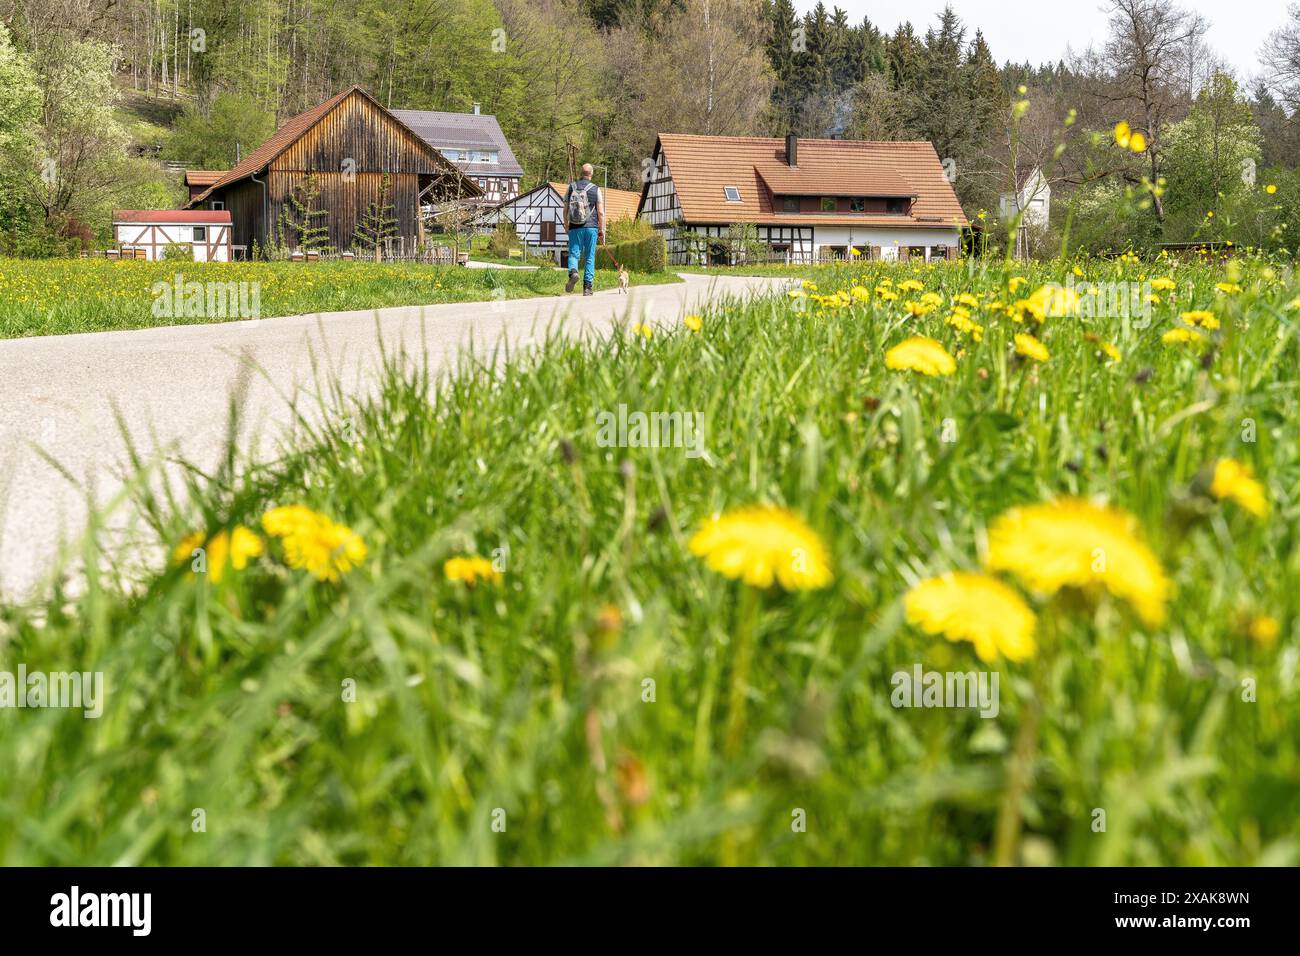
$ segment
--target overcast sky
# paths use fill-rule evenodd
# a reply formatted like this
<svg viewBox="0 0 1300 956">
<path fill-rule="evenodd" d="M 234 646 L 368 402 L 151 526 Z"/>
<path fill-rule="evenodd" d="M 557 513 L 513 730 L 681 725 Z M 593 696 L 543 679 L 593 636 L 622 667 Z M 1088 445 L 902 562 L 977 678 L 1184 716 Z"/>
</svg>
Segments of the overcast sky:
<svg viewBox="0 0 1300 956">
<path fill-rule="evenodd" d="M 1007 61 L 1039 63 L 1054 62 L 1064 56 L 1068 47 L 1081 51 L 1091 43 L 1101 44 L 1106 34 L 1106 19 L 1097 0 L 948 0 L 973 35 L 976 27 L 981 28 L 999 66 Z M 1284 23 L 1288 0 L 1182 0 L 1180 6 L 1200 12 L 1212 25 L 1206 39 L 1215 51 L 1235 67 L 1242 80 L 1260 73 L 1259 50 L 1268 34 Z M 890 34 L 901 22 L 910 20 L 919 35 L 936 22 L 936 16 L 948 4 L 941 0 L 915 0 L 905 3 L 876 0 L 825 0 L 828 10 L 838 5 L 848 13 L 850 22 L 857 24 L 867 15 L 876 27 Z M 815 8 L 816 0 L 794 0 L 801 14 Z"/>
</svg>

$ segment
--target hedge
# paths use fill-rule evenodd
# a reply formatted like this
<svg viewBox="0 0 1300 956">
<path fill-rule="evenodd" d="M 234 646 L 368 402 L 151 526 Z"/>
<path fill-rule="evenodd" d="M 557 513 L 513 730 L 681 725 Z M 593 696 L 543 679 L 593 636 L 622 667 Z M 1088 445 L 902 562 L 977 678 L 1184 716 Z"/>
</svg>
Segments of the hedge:
<svg viewBox="0 0 1300 956">
<path fill-rule="evenodd" d="M 616 268 L 616 263 L 622 264 L 631 271 L 644 272 L 664 272 L 667 264 L 666 243 L 662 234 L 656 234 L 643 240 L 601 246 L 597 247 L 596 262 L 597 268 L 606 269 Z"/>
</svg>

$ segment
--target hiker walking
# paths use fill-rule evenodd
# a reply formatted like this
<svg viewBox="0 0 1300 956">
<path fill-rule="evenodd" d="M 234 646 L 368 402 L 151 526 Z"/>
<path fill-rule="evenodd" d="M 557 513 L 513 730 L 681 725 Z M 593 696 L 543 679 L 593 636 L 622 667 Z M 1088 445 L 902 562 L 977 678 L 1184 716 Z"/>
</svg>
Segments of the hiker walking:
<svg viewBox="0 0 1300 956">
<path fill-rule="evenodd" d="M 595 168 L 588 162 L 581 167 L 582 177 L 569 185 L 565 199 L 568 240 L 568 268 L 569 276 L 565 292 L 573 292 L 578 279 L 578 267 L 580 262 L 585 262 L 583 296 L 593 295 L 596 250 L 597 244 L 604 241 L 605 225 L 605 211 L 602 191 L 590 180 Z"/>
</svg>

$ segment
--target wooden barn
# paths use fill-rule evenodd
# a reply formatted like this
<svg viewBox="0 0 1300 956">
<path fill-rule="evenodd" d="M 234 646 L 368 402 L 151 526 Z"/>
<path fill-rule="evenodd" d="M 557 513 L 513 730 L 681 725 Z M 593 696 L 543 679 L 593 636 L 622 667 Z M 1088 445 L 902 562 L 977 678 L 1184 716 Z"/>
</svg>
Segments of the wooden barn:
<svg viewBox="0 0 1300 956">
<path fill-rule="evenodd" d="M 530 250 L 546 250 L 556 255 L 558 261 L 562 261 L 568 242 L 564 200 L 568 187 L 567 183 L 550 182 L 542 184 L 514 199 L 501 203 L 497 208 L 498 216 L 514 223 L 520 240 L 526 243 Z M 622 218 L 635 218 L 640 200 L 640 193 L 602 187 L 600 191 L 604 198 L 607 222 Z"/>
<path fill-rule="evenodd" d="M 411 253 L 426 246 L 421 207 L 452 197 L 464 199 L 483 195 L 477 184 L 360 87 L 355 85 L 319 105 L 286 121 L 273 135 L 189 203 L 189 209 L 227 209 L 233 220 L 233 248 L 250 256 L 255 243 L 263 247 L 308 248 L 342 251 L 368 245 L 358 231 L 372 209 L 387 208 L 393 247 Z"/>
</svg>

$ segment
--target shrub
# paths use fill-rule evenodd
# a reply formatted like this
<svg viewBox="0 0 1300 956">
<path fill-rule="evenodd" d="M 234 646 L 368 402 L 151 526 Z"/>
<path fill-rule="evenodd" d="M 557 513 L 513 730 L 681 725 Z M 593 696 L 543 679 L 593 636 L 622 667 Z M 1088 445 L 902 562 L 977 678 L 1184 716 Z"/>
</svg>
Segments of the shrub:
<svg viewBox="0 0 1300 956">
<path fill-rule="evenodd" d="M 656 233 L 648 221 L 631 217 L 625 216 L 607 222 L 606 233 L 606 239 L 609 244 L 618 244 L 643 240 L 650 238 Z"/>
<path fill-rule="evenodd" d="M 493 256 L 499 258 L 508 258 L 519 249 L 520 243 L 514 223 L 504 218 L 497 225 L 490 237 L 488 243 L 488 252 Z"/>
<path fill-rule="evenodd" d="M 192 245 L 189 243 L 170 243 L 165 246 L 162 253 L 162 257 L 163 261 L 179 260 L 192 261 L 193 257 Z"/>
<path fill-rule="evenodd" d="M 617 243 L 598 247 L 596 261 L 597 267 L 602 269 L 617 268 L 617 264 L 622 264 L 631 271 L 648 272 L 665 272 L 667 260 L 665 240 L 661 234 L 656 233 L 639 241 Z"/>
</svg>

